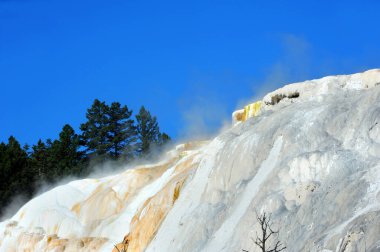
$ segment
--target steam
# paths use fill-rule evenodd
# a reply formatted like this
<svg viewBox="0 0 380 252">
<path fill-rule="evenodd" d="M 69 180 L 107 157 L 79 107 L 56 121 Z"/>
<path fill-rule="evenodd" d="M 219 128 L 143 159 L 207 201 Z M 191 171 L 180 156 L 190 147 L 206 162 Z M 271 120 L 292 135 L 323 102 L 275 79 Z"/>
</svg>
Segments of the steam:
<svg viewBox="0 0 380 252">
<path fill-rule="evenodd" d="M 94 163 L 90 164 L 90 168 L 91 172 L 86 178 L 96 178 L 96 179 L 119 174 L 127 170 L 136 168 L 136 167 L 145 165 L 154 164 L 168 158 L 168 152 L 174 147 L 175 143 L 169 143 L 162 146 L 152 146 L 150 150 L 150 154 L 146 156 L 125 161 L 117 160 L 114 161 L 110 160 L 105 162 L 99 163 Z"/>
<path fill-rule="evenodd" d="M 225 124 L 230 123 L 230 114 L 225 104 L 224 104 L 216 97 L 209 96 L 205 95 L 198 95 L 192 102 L 192 103 L 184 108 L 182 114 L 182 119 L 185 126 L 180 133 L 180 137 L 183 141 L 194 140 L 201 140 L 208 139 L 215 135 L 220 128 Z"/>
<path fill-rule="evenodd" d="M 25 196 L 21 195 L 17 195 L 12 198 L 11 202 L 7 205 L 3 211 L 2 217 L 1 215 L 0 217 L 0 222 L 1 222 L 12 217 L 28 200 L 29 199 Z"/>
<path fill-rule="evenodd" d="M 305 80 L 311 78 L 312 62 L 312 56 L 311 52 L 312 46 L 307 40 L 299 36 L 292 34 L 285 34 L 280 36 L 280 39 L 283 53 L 275 63 L 264 71 L 264 75 L 265 77 L 258 81 L 252 88 L 253 95 L 251 98 L 238 101 L 236 109 L 242 109 L 244 106 L 257 100 L 261 100 L 266 94 L 279 88 L 289 83 Z"/>
<path fill-rule="evenodd" d="M 256 81 L 251 90 L 245 90 L 242 96 L 247 92 L 252 92 L 250 98 L 246 99 L 242 99 L 238 101 L 234 110 L 243 108 L 244 106 L 257 100 L 261 100 L 266 94 L 288 83 L 305 80 L 311 77 L 312 63 L 311 44 L 302 37 L 291 34 L 282 34 L 280 38 L 282 49 L 282 53 L 278 60 L 263 72 L 264 77 Z M 179 139 L 183 142 L 191 140 L 200 140 L 209 139 L 231 127 L 231 115 L 233 111 L 229 108 L 220 96 L 218 96 L 217 90 L 212 93 L 209 90 L 205 91 L 195 85 L 189 92 L 191 99 L 184 99 L 180 101 L 182 106 L 182 113 L 181 115 L 184 127 L 179 134 Z"/>
</svg>

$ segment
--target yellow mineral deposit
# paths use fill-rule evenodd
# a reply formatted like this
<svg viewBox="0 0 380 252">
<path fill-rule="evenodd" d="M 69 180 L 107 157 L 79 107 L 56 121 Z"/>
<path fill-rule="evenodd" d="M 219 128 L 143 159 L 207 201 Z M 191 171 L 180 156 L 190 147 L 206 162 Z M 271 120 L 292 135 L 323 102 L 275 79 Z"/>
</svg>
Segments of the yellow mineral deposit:
<svg viewBox="0 0 380 252">
<path fill-rule="evenodd" d="M 249 118 L 254 116 L 258 116 L 260 112 L 262 104 L 262 102 L 260 101 L 256 101 L 258 102 L 255 102 L 246 106 L 244 109 L 245 111 L 244 115 L 243 120 L 247 120 Z"/>
<path fill-rule="evenodd" d="M 129 234 L 126 234 L 122 242 L 116 245 L 113 252 L 117 252 L 121 251 L 128 252 L 139 252 L 144 250 L 153 238 L 165 217 L 171 209 L 178 198 L 181 192 L 182 187 L 191 172 L 196 168 L 196 164 L 193 159 L 195 155 L 189 155 L 187 159 L 175 166 L 174 173 L 170 181 L 156 194 L 147 200 L 143 205 L 136 213 L 131 222 Z M 190 144 L 186 147 L 190 148 Z"/>
<path fill-rule="evenodd" d="M 89 197 L 85 201 L 75 204 L 71 210 L 77 214 L 84 223 L 106 218 L 112 215 L 117 214 L 122 210 L 123 203 L 127 202 L 135 196 L 138 191 L 144 186 L 148 184 L 153 180 L 161 176 L 168 168 L 172 163 L 172 161 L 159 165 L 149 167 L 141 166 L 135 169 L 128 170 L 121 174 L 117 180 L 113 180 L 106 185 L 105 183 L 100 184 Z M 118 194 L 111 188 L 121 184 L 125 186 L 124 193 L 120 193 Z M 94 213 L 90 215 L 88 214 L 93 208 L 97 209 L 96 214 Z"/>
<path fill-rule="evenodd" d="M 262 101 L 258 101 L 244 107 L 244 109 L 238 110 L 234 112 L 232 116 L 233 118 L 233 123 L 236 124 L 239 122 L 243 122 L 247 120 L 249 118 L 257 116 L 260 114 L 262 106 Z"/>
</svg>

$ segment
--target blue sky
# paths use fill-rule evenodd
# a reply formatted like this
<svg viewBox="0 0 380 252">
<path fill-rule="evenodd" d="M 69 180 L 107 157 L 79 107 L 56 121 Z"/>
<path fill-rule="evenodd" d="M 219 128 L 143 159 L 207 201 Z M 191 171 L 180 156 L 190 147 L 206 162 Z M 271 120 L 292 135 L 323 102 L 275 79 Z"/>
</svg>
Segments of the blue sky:
<svg viewBox="0 0 380 252">
<path fill-rule="evenodd" d="M 158 118 L 161 129 L 177 139 L 214 131 L 220 126 L 223 120 L 229 120 L 232 110 L 265 92 L 290 82 L 319 77 L 326 75 L 351 73 L 379 67 L 380 50 L 379 1 L 244 1 L 240 0 L 230 1 L 135 1 L 88 1 L 0 0 L 0 107 L 0 141 L 4 141 L 12 134 L 23 143 L 35 144 L 38 139 L 56 138 L 64 124 L 68 123 L 78 130 L 80 123 L 85 122 L 85 112 L 95 98 L 109 102 L 118 101 L 136 111 L 143 104 Z"/>
</svg>

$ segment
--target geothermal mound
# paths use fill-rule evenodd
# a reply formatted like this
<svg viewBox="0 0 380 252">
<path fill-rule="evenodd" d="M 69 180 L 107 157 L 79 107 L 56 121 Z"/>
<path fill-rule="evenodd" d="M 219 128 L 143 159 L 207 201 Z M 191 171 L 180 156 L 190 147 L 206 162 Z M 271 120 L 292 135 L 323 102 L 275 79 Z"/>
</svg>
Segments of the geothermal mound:
<svg viewBox="0 0 380 252">
<path fill-rule="evenodd" d="M 277 239 L 287 247 L 286 251 L 380 251 L 380 70 L 371 70 L 366 72 L 351 75 L 333 76 L 288 85 L 266 95 L 261 101 L 257 101 L 233 113 L 233 126 L 209 142 L 194 142 L 178 146 L 157 164 L 145 165 L 126 170 L 120 174 L 98 179 L 83 179 L 59 186 L 29 201 L 10 219 L 0 223 L 0 251 L 155 251 L 159 252 L 174 251 L 208 251 L 212 252 L 231 251 L 260 251 L 253 241 L 261 231 L 256 216 L 265 213 L 270 216 L 272 227 L 279 232 L 272 243 Z"/>
</svg>

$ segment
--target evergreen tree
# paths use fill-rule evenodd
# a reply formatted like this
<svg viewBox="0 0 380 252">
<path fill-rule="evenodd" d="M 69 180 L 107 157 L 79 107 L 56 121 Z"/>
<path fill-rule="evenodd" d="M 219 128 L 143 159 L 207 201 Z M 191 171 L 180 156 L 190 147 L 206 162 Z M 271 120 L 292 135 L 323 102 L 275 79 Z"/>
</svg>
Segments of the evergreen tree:
<svg viewBox="0 0 380 252">
<path fill-rule="evenodd" d="M 88 121 L 80 126 L 80 128 L 82 131 L 82 136 L 83 144 L 86 148 L 86 152 L 91 156 L 96 156 L 101 157 L 105 157 L 110 148 L 110 144 L 108 140 L 108 113 L 109 107 L 104 103 L 106 102 L 101 102 L 97 99 L 95 99 L 91 107 L 87 110 L 86 117 Z"/>
<path fill-rule="evenodd" d="M 12 135 L 8 140 L 8 144 L 2 143 L 0 145 L 0 210 L 1 213 L 2 208 L 8 204 L 11 198 L 16 195 L 26 195 L 31 196 L 34 191 L 34 177 L 32 172 L 29 166 L 28 160 L 28 156 L 24 149 L 22 149 L 18 141 Z"/>
<path fill-rule="evenodd" d="M 79 151 L 80 145 L 80 137 L 76 134 L 74 130 L 70 125 L 66 124 L 59 135 L 59 139 L 53 141 L 49 139 L 45 143 L 40 139 L 37 144 L 32 147 L 31 160 L 31 164 L 34 172 L 41 183 L 44 179 L 49 182 L 54 182 L 65 176 L 72 175 L 79 175 L 84 167 L 84 159 L 83 152 Z"/>
<path fill-rule="evenodd" d="M 33 145 L 32 147 L 31 160 L 30 160 L 32 168 L 34 172 L 39 179 L 43 179 L 47 176 L 48 168 L 48 149 L 45 143 L 44 143 L 40 138 L 37 143 L 37 145 Z"/>
<path fill-rule="evenodd" d="M 158 144 L 161 146 L 167 144 L 171 139 L 169 135 L 165 133 L 160 133 L 158 137 Z"/>
<path fill-rule="evenodd" d="M 133 119 L 131 119 L 132 111 L 128 110 L 127 106 L 122 106 L 117 102 L 113 102 L 110 107 L 108 111 L 108 140 L 111 146 L 110 149 L 110 153 L 113 158 L 119 158 L 123 152 L 127 157 L 131 157 L 131 153 L 133 148 L 133 145 L 136 140 L 136 130 Z"/>
<path fill-rule="evenodd" d="M 63 176 L 72 175 L 80 175 L 81 171 L 83 159 L 83 153 L 79 150 L 80 146 L 80 139 L 73 129 L 70 125 L 66 124 L 59 135 L 59 140 L 55 140 L 51 145 L 50 154 L 51 161 L 50 161 L 53 177 L 59 178 Z"/>
<path fill-rule="evenodd" d="M 132 111 L 126 106 L 122 106 L 117 102 L 113 102 L 109 107 L 105 102 L 101 102 L 96 99 L 91 108 L 87 110 L 86 116 L 88 120 L 87 122 L 81 125 L 83 144 L 86 148 L 87 153 L 91 156 L 99 157 L 104 159 L 109 156 L 115 159 L 119 158 L 122 154 L 126 157 L 130 158 L 132 156 L 133 146 L 136 141 L 137 137 L 136 129 L 134 125 L 134 121 L 131 119 Z"/>
<path fill-rule="evenodd" d="M 159 141 L 160 132 L 156 117 L 151 115 L 149 111 L 145 109 L 144 105 L 140 109 L 139 114 L 136 115 L 137 125 L 137 130 L 139 142 L 139 148 L 138 150 L 141 155 L 145 155 L 149 153 L 152 145 L 157 144 Z"/>
</svg>

